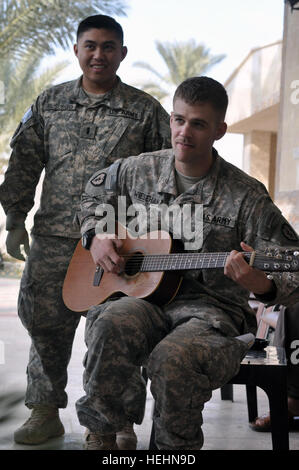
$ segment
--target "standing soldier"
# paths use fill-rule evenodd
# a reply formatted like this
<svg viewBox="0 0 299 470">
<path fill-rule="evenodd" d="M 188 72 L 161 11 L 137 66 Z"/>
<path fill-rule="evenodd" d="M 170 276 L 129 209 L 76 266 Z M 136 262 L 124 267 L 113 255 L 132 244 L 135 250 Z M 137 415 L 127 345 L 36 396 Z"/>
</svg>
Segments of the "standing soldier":
<svg viewBox="0 0 299 470">
<path fill-rule="evenodd" d="M 97 14 L 82 21 L 78 27 L 77 40 L 74 50 L 83 73 L 79 79 L 55 86 L 43 92 L 24 116 L 11 141 L 12 152 L 4 182 L 0 188 L 0 199 L 6 214 L 7 250 L 10 255 L 18 259 L 24 259 L 19 248 L 22 244 L 28 256 L 21 282 L 18 305 L 19 315 L 32 340 L 29 362 L 27 370 L 28 380 L 25 402 L 26 406 L 33 410 L 30 419 L 14 433 L 15 442 L 25 444 L 39 444 L 51 437 L 63 435 L 64 429 L 57 410 L 67 406 L 67 368 L 70 358 L 73 340 L 80 316 L 65 307 L 61 296 L 63 282 L 70 259 L 80 236 L 77 218 L 81 194 L 90 176 L 97 170 L 108 166 L 121 156 L 137 154 L 170 147 L 169 117 L 161 105 L 149 95 L 123 83 L 116 74 L 122 60 L 126 57 L 127 49 L 123 44 L 123 32 L 121 27 L 113 18 Z M 33 242 L 29 253 L 28 235 L 25 228 L 25 218 L 33 206 L 36 187 L 43 169 L 45 171 L 40 206 L 35 216 L 32 234 Z M 145 389 L 132 379 L 132 391 L 126 390 L 126 401 L 129 414 L 134 422 L 142 422 L 143 415 L 134 415 L 135 403 L 145 403 Z M 130 425 L 119 436 L 120 448 L 136 447 L 136 437 Z"/>
</svg>

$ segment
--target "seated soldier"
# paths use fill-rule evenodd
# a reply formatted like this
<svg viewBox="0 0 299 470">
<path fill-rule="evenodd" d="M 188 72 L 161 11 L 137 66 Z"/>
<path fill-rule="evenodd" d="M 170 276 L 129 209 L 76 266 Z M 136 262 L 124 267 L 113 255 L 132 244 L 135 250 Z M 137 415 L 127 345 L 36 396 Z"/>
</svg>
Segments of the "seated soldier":
<svg viewBox="0 0 299 470">
<path fill-rule="evenodd" d="M 146 363 L 156 407 L 155 417 L 156 444 L 159 449 L 174 450 L 198 450 L 203 446 L 202 411 L 213 390 L 227 383 L 237 372 L 249 346 L 237 336 L 256 331 L 255 315 L 248 303 L 250 291 L 264 302 L 285 304 L 299 301 L 298 275 L 290 273 L 275 273 L 272 280 L 262 271 L 248 264 L 242 251 L 298 247 L 298 237 L 271 199 L 263 185 L 219 156 L 212 144 L 226 133 L 225 115 L 228 102 L 226 91 L 220 83 L 208 77 L 195 77 L 184 81 L 175 92 L 171 117 L 172 149 L 164 150 L 118 160 L 110 169 L 98 171 L 90 180 L 82 197 L 81 212 L 81 228 L 85 247 L 90 250 L 94 263 L 103 268 L 104 273 L 122 274 L 125 266 L 125 258 L 119 251 L 124 242 L 117 234 L 104 235 L 99 228 L 104 219 L 103 203 L 107 210 L 112 206 L 117 211 L 120 195 L 127 204 L 123 211 L 119 208 L 117 218 L 121 219 L 131 204 L 142 204 L 147 215 L 153 205 L 165 205 L 191 208 L 188 222 L 196 223 L 196 208 L 203 207 L 203 241 L 198 245 L 201 233 L 194 229 L 194 245 L 190 244 L 191 238 L 183 228 L 180 239 L 190 252 L 228 252 L 221 269 L 182 270 L 183 279 L 175 298 L 168 304 L 161 306 L 158 301 L 133 297 L 121 297 L 110 299 L 89 309 L 86 325 L 86 342 L 88 350 L 85 359 L 84 388 L 86 394 L 77 401 L 76 406 L 80 423 L 87 428 L 86 449 L 117 449 L 115 435 L 128 421 L 132 423 L 140 405 L 136 399 L 135 410 L 126 408 L 124 397 L 126 386 L 136 367 Z M 178 228 L 174 223 L 169 230 L 174 234 Z"/>
</svg>

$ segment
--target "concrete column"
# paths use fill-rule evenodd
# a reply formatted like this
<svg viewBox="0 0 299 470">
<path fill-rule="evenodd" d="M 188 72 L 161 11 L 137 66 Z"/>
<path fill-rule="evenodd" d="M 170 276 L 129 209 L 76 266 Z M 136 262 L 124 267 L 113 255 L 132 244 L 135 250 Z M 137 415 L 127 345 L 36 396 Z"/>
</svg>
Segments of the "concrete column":
<svg viewBox="0 0 299 470">
<path fill-rule="evenodd" d="M 298 86 L 299 72 L 298 49 L 299 23 L 299 10 L 291 10 L 289 3 L 285 3 L 285 9 L 282 62 L 282 65 L 279 123 L 278 138 L 277 167 L 275 194 L 275 202 L 296 231 L 299 233 L 299 128 L 299 90 Z"/>
<path fill-rule="evenodd" d="M 277 134 L 273 132 L 257 131 L 255 130 L 244 135 L 243 162 L 243 168 L 245 172 L 262 182 L 268 190 L 271 197 L 274 197 L 276 151 L 277 147 Z"/>
</svg>

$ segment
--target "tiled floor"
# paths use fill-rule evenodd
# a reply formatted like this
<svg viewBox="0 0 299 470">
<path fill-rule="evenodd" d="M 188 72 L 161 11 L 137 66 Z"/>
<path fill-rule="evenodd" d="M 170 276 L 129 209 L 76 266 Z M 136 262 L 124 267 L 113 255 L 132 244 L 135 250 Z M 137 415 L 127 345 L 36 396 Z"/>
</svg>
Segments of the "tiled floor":
<svg viewBox="0 0 299 470">
<path fill-rule="evenodd" d="M 248 425 L 245 387 L 241 385 L 234 385 L 234 402 L 221 400 L 219 389 L 214 392 L 211 401 L 206 404 L 203 414 L 204 420 L 203 428 L 205 439 L 203 450 L 272 450 L 271 435 L 267 433 L 258 433 L 251 430 Z M 36 446 L 23 446 L 13 443 L 13 431 L 27 419 L 30 411 L 22 404 L 17 406 L 12 418 L 4 424 L 0 425 L 0 450 L 25 450 L 36 449 L 74 450 L 82 449 L 82 440 L 84 431 L 78 422 L 75 410 L 75 402 L 83 394 L 82 387 L 82 374 L 83 370 L 82 361 L 85 349 L 83 337 L 85 319 L 83 318 L 78 328 L 73 349 L 73 353 L 69 369 L 69 381 L 67 389 L 69 400 L 68 407 L 60 412 L 67 433 L 61 438 L 53 439 L 44 445 Z M 26 378 L 25 374 L 30 341 L 27 334 L 16 315 L 16 302 L 18 287 L 18 282 L 14 280 L 5 280 L 0 278 L 0 392 L 17 390 L 24 391 Z M 151 414 L 153 401 L 149 390 L 147 400 L 146 415 L 142 425 L 134 427 L 138 437 L 138 449 L 143 450 L 148 448 L 151 425 Z M 266 394 L 262 390 L 258 390 L 259 413 L 265 413 L 268 409 Z M 299 432 L 290 432 L 290 449 L 299 450 Z"/>
</svg>

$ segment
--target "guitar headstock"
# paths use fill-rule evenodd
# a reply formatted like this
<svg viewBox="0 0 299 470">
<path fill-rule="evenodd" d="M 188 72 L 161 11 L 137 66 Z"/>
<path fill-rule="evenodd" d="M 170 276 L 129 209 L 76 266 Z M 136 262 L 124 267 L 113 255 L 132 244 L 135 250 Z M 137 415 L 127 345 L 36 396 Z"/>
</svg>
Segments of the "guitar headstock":
<svg viewBox="0 0 299 470">
<path fill-rule="evenodd" d="M 270 250 L 265 253 L 255 253 L 254 260 L 252 266 L 263 271 L 272 272 L 299 272 L 299 250 L 289 250 L 291 249 L 283 250 Z"/>
</svg>

